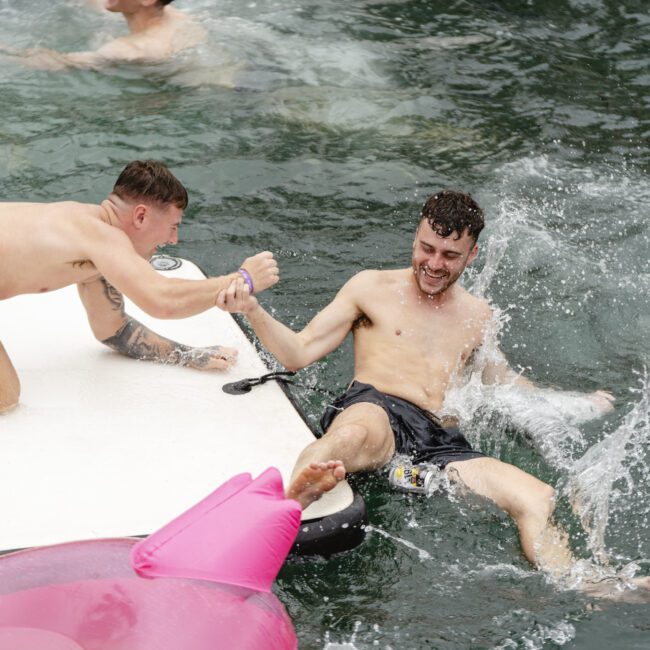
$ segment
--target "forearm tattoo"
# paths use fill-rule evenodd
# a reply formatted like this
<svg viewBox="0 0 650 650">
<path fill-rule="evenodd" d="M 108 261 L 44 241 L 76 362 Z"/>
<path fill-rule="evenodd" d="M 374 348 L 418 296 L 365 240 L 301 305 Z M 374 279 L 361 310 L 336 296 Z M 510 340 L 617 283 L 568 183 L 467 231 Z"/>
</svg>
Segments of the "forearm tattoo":
<svg viewBox="0 0 650 650">
<path fill-rule="evenodd" d="M 123 326 L 112 336 L 101 342 L 117 352 L 136 359 L 158 361 L 174 365 L 189 366 L 193 368 L 200 369 L 208 365 L 214 355 L 218 351 L 218 347 L 208 349 L 204 348 L 195 348 L 172 341 L 155 333 L 133 318 L 126 316 L 126 320 Z"/>
</svg>

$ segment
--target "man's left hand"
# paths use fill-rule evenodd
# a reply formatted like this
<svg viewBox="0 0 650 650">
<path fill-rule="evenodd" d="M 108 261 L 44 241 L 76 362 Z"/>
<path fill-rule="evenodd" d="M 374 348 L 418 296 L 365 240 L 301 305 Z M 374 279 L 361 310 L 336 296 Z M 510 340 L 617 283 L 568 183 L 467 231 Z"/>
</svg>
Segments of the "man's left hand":
<svg viewBox="0 0 650 650">
<path fill-rule="evenodd" d="M 213 346 L 192 348 L 181 353 L 180 360 L 181 364 L 194 369 L 203 370 L 227 370 L 233 366 L 237 360 L 238 351 L 232 348 L 217 345 Z"/>
<path fill-rule="evenodd" d="M 592 402 L 601 414 L 604 414 L 614 409 L 613 404 L 615 400 L 614 395 L 606 391 L 599 390 L 594 392 L 589 396 Z"/>
</svg>

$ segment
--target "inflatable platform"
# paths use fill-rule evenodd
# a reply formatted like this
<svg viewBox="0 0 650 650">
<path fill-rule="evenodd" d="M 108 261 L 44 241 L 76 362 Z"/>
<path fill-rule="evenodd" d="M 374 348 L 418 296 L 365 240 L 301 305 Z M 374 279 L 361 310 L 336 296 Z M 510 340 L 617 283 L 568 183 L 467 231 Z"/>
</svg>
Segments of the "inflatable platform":
<svg viewBox="0 0 650 650">
<path fill-rule="evenodd" d="M 0 452 L 3 468 L 0 478 L 0 552 L 80 540 L 146 535 L 156 530 L 238 472 L 258 474 L 270 465 L 278 468 L 286 484 L 298 453 L 315 437 L 285 386 L 269 381 L 242 395 L 224 393 L 223 385 L 269 373 L 253 345 L 231 315 L 215 308 L 186 320 L 154 320 L 129 303 L 127 312 L 164 337 L 195 346 L 223 345 L 239 349 L 238 365 L 226 373 L 206 372 L 125 358 L 98 343 L 93 337 L 74 286 L 46 294 L 20 296 L 0 302 L 1 337 L 21 379 L 22 391 L 20 407 L 0 418 Z M 294 552 L 327 554 L 356 546 L 362 539 L 366 513 L 362 499 L 344 481 L 304 512 Z M 151 262 L 164 275 L 188 279 L 205 277 L 192 262 L 160 255 Z"/>
</svg>

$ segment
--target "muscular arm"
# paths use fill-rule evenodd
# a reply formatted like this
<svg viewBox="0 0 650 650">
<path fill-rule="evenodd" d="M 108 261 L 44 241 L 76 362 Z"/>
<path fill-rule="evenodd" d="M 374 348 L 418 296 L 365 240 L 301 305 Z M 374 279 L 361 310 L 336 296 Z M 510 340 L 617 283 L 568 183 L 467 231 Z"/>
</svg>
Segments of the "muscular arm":
<svg viewBox="0 0 650 650">
<path fill-rule="evenodd" d="M 361 314 L 357 298 L 366 280 L 363 272 L 344 285 L 332 302 L 316 315 L 302 331 L 296 333 L 274 318 L 262 308 L 254 297 L 249 296 L 246 286 L 239 280 L 234 281 L 227 290 L 220 293 L 216 305 L 228 311 L 244 313 L 257 335 L 268 350 L 289 370 L 298 370 L 325 356 L 340 345 L 356 320 Z"/>
<path fill-rule="evenodd" d="M 128 238 L 119 229 L 97 222 L 87 224 L 85 236 L 86 255 L 95 265 L 101 275 L 122 294 L 128 297 L 147 314 L 160 319 L 188 317 L 202 312 L 214 306 L 218 293 L 229 286 L 233 279 L 242 277 L 237 273 L 200 280 L 189 280 L 166 277 L 155 271 L 148 262 L 137 254 Z M 242 265 L 253 278 L 256 294 L 277 283 L 279 277 L 277 264 L 270 252 L 262 252 L 243 261 Z"/>
<path fill-rule="evenodd" d="M 219 346 L 214 346 L 203 348 L 194 348 L 171 340 L 157 334 L 124 312 L 124 300 L 122 295 L 103 278 L 89 283 L 78 285 L 79 294 L 87 312 L 90 325 L 96 338 L 112 349 L 129 357 L 191 367 L 202 370 L 226 369 L 234 363 L 237 355 L 236 350 Z"/>
</svg>

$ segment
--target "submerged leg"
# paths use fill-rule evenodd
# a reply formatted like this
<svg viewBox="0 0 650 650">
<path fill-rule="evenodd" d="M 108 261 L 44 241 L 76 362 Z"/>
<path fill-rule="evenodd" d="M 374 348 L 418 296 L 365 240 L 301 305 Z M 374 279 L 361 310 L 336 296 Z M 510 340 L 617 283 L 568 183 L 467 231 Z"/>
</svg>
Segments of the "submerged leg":
<svg viewBox="0 0 650 650">
<path fill-rule="evenodd" d="M 566 538 L 561 535 L 549 532 L 554 530 L 549 524 L 549 519 L 554 507 L 554 489 L 550 486 L 514 466 L 492 458 L 481 458 L 449 463 L 446 469 L 451 478 L 457 477 L 472 491 L 491 500 L 513 518 L 518 528 L 523 553 L 531 564 L 551 571 L 565 569 L 571 564 L 572 558 Z"/>
<path fill-rule="evenodd" d="M 2 343 L 0 341 L 0 413 L 8 411 L 15 407 L 18 403 L 20 394 L 20 383 L 15 369 L 8 356 Z"/>
<path fill-rule="evenodd" d="M 623 579 L 613 574 L 603 579 L 603 569 L 592 563 L 577 561 L 571 552 L 568 535 L 549 520 L 554 507 L 554 492 L 553 488 L 515 467 L 492 458 L 482 458 L 450 463 L 446 468 L 452 479 L 456 476 L 472 491 L 489 499 L 512 516 L 519 530 L 522 548 L 526 557 L 533 565 L 546 572 L 557 582 L 569 588 L 576 589 L 594 597 L 635 602 L 650 602 L 650 578 Z"/>
</svg>

